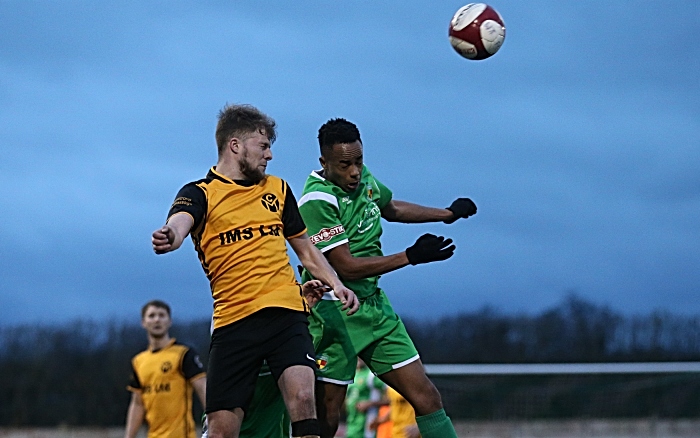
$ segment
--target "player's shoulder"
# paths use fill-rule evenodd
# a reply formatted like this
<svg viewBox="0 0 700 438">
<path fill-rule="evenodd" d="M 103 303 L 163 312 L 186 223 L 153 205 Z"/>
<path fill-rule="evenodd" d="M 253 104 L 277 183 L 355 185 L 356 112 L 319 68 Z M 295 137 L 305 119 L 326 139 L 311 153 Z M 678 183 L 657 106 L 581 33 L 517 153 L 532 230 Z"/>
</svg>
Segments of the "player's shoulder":
<svg viewBox="0 0 700 438">
<path fill-rule="evenodd" d="M 132 357 L 132 360 L 134 360 L 138 358 L 142 357 L 149 353 L 149 350 L 147 349 L 145 350 L 143 350 L 136 354 Z"/>
<path fill-rule="evenodd" d="M 285 181 L 281 177 L 271 174 L 266 174 L 265 177 L 266 177 L 267 183 L 273 184 L 284 183 Z"/>
<path fill-rule="evenodd" d="M 194 348 L 190 345 L 186 343 L 181 342 L 177 340 L 175 340 L 171 346 L 168 347 L 172 349 L 181 351 L 186 352 Z"/>
<path fill-rule="evenodd" d="M 140 363 L 146 359 L 149 355 L 151 353 L 149 349 L 146 349 L 134 355 L 131 360 L 133 364 L 137 364 Z"/>
<path fill-rule="evenodd" d="M 206 203 L 209 196 L 210 191 L 218 187 L 227 186 L 233 184 L 233 182 L 215 171 L 215 168 L 211 168 L 203 179 L 202 178 L 188 182 L 178 191 L 178 195 L 176 201 L 173 205 L 174 207 L 176 204 L 191 205 L 194 200 L 199 203 L 204 202 Z"/>
<path fill-rule="evenodd" d="M 302 195 L 298 202 L 300 208 L 306 204 L 312 204 L 325 203 L 330 204 L 338 208 L 339 202 L 339 197 L 332 185 L 319 182 L 320 183 L 309 184 L 307 183 L 304 188 Z"/>
<path fill-rule="evenodd" d="M 365 179 L 368 178 L 376 179 L 376 178 L 366 164 L 364 166 L 363 164 L 363 169 L 362 171 L 361 178 Z"/>
<path fill-rule="evenodd" d="M 307 193 L 316 191 L 325 193 L 334 194 L 334 185 L 327 180 L 317 171 L 312 171 L 309 176 L 308 176 L 304 186 L 303 193 Z"/>
<path fill-rule="evenodd" d="M 281 190 L 282 193 L 286 193 L 288 187 L 288 183 L 282 178 L 275 175 L 268 174 L 266 175 L 265 184 L 266 186 L 274 188 Z"/>
<path fill-rule="evenodd" d="M 206 193 L 207 186 L 215 179 L 208 176 L 207 177 L 185 183 L 181 188 L 178 193 L 183 194 L 189 194 Z"/>
</svg>

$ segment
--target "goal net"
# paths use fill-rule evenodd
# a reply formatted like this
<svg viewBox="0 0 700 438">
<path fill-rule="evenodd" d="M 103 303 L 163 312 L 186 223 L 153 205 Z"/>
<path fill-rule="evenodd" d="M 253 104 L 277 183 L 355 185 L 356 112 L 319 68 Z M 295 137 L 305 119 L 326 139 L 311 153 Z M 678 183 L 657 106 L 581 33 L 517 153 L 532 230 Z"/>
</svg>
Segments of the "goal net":
<svg viewBox="0 0 700 438">
<path fill-rule="evenodd" d="M 585 363 L 549 364 L 425 364 L 426 372 L 440 391 L 446 411 L 453 419 L 476 420 L 518 420 L 586 418 L 700 418 L 700 362 L 656 362 L 652 363 Z"/>
</svg>

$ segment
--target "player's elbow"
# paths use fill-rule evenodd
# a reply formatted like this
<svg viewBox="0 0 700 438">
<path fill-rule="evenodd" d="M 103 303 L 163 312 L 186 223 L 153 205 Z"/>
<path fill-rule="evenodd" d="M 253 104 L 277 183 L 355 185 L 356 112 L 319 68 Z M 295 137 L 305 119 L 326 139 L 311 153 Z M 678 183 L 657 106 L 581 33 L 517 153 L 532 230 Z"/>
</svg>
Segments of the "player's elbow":
<svg viewBox="0 0 700 438">
<path fill-rule="evenodd" d="M 354 266 L 344 266 L 338 270 L 336 267 L 336 271 L 341 280 L 359 280 L 367 276 L 363 274 L 363 270 L 358 267 Z"/>
<path fill-rule="evenodd" d="M 389 222 L 395 222 L 399 221 L 399 217 L 396 209 L 389 208 L 385 208 L 385 209 L 381 211 L 381 218 Z"/>
</svg>

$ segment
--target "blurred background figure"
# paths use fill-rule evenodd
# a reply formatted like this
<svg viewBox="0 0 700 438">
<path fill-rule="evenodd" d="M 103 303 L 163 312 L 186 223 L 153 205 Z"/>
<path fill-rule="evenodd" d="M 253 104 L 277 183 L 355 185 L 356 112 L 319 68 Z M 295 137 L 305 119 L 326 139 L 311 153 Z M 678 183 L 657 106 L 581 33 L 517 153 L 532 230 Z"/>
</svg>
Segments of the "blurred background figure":
<svg viewBox="0 0 700 438">
<path fill-rule="evenodd" d="M 347 415 L 346 424 L 346 438 L 375 438 L 375 431 L 369 427 L 377 417 L 379 406 L 388 402 L 383 398 L 386 386 L 383 382 L 372 373 L 362 359 L 358 358 L 356 374 L 353 383 L 349 384 L 345 401 L 345 407 Z"/>
<path fill-rule="evenodd" d="M 390 418 L 390 406 L 387 404 L 379 407 L 378 416 L 370 427 L 376 428 L 376 438 L 392 438 L 392 432 L 393 424 Z"/>
<path fill-rule="evenodd" d="M 390 387 L 387 387 L 384 400 L 388 401 L 388 406 L 382 406 L 377 417 L 370 425 L 371 428 L 376 430 L 376 438 L 420 438 L 421 436 L 417 426 L 415 412 L 413 408 L 404 397 Z"/>
</svg>

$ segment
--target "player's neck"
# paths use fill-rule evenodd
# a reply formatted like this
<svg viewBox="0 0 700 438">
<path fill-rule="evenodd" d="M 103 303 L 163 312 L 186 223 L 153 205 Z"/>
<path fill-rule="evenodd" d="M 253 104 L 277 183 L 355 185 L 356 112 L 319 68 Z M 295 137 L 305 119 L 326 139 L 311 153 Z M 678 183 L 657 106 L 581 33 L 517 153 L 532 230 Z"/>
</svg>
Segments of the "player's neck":
<svg viewBox="0 0 700 438">
<path fill-rule="evenodd" d="M 168 333 L 161 337 L 154 337 L 149 335 L 149 349 L 153 351 L 160 350 L 164 348 L 169 344 L 171 339 Z"/>
<path fill-rule="evenodd" d="M 215 168 L 216 172 L 234 181 L 239 180 L 247 180 L 247 177 L 241 172 L 240 167 L 238 163 L 231 160 L 219 160 L 217 163 Z"/>
</svg>

